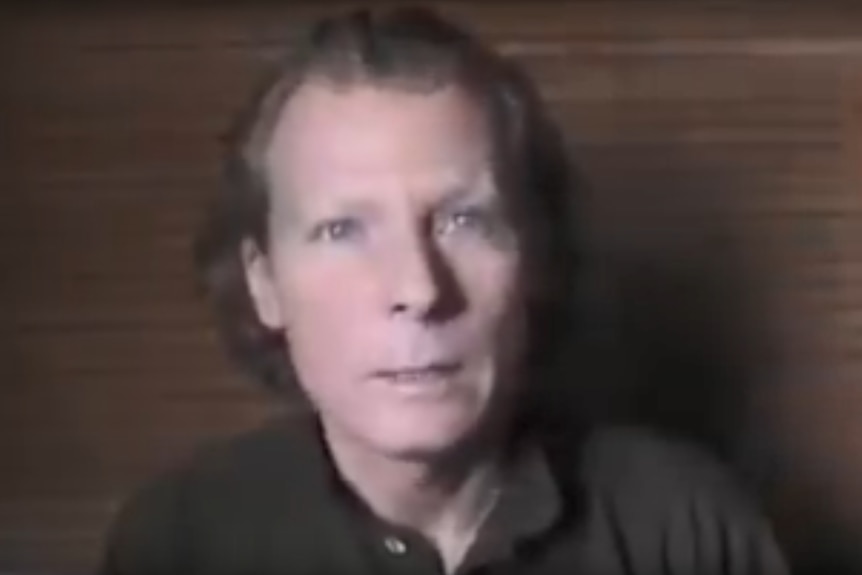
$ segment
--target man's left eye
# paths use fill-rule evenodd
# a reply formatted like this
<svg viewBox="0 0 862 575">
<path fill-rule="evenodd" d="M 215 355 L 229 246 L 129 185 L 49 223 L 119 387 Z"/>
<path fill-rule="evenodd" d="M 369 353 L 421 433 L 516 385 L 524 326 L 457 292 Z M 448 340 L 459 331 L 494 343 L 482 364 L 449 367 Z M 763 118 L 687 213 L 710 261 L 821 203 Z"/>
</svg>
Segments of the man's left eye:
<svg viewBox="0 0 862 575">
<path fill-rule="evenodd" d="M 440 227 L 440 232 L 446 233 L 463 229 L 474 229 L 478 231 L 482 231 L 487 230 L 490 226 L 489 216 L 483 210 L 476 208 L 467 208 L 450 213 L 444 219 Z"/>
</svg>

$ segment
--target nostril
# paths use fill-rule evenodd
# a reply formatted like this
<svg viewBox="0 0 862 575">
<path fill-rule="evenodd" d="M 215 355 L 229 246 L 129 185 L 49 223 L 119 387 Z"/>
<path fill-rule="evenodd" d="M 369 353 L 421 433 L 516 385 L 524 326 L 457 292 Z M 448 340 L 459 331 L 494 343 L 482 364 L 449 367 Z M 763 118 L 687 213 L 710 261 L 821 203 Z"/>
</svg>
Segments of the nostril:
<svg viewBox="0 0 862 575">
<path fill-rule="evenodd" d="M 402 314 L 407 311 L 407 305 L 406 305 L 402 303 L 397 303 L 393 305 L 391 310 L 393 314 Z"/>
</svg>

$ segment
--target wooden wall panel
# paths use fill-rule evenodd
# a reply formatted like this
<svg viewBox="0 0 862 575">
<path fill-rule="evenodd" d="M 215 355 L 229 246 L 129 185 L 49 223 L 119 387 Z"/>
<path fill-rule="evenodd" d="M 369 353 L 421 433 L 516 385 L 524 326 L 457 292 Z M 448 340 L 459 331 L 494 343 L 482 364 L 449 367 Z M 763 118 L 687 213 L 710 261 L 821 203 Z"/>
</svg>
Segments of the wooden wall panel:
<svg viewBox="0 0 862 575">
<path fill-rule="evenodd" d="M 806 526 L 812 516 L 830 515 L 831 528 L 862 522 L 862 394 L 859 390 L 862 261 L 860 227 L 862 12 L 846 3 L 474 2 L 440 5 L 529 67 L 566 130 L 574 157 L 589 187 L 584 196 L 594 315 L 612 334 L 591 339 L 604 360 L 585 384 L 604 400 L 609 413 L 637 417 L 689 432 L 721 448 L 766 444 L 780 471 L 767 494 L 778 502 L 782 533 L 803 551 L 815 539 Z M 270 412 L 268 398 L 240 377 L 223 357 L 207 311 L 196 296 L 188 255 L 191 236 L 206 197 L 218 183 L 219 138 L 258 75 L 306 24 L 335 5 L 310 2 L 175 8 L 140 2 L 111 7 L 46 5 L 0 14 L 0 379 L 0 570 L 87 572 L 98 555 L 101 537 L 115 506 L 133 487 L 205 439 L 252 426 Z"/>
</svg>

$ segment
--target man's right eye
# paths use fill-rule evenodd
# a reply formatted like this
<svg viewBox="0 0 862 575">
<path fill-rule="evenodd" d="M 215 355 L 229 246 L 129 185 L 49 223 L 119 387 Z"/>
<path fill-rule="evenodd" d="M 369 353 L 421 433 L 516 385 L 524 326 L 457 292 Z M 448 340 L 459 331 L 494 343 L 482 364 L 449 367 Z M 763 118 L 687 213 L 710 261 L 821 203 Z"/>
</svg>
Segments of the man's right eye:
<svg viewBox="0 0 862 575">
<path fill-rule="evenodd" d="M 337 242 L 350 240 L 358 238 L 362 231 L 361 225 L 358 220 L 351 218 L 338 218 L 325 221 L 318 224 L 313 227 L 308 237 L 312 241 Z"/>
</svg>

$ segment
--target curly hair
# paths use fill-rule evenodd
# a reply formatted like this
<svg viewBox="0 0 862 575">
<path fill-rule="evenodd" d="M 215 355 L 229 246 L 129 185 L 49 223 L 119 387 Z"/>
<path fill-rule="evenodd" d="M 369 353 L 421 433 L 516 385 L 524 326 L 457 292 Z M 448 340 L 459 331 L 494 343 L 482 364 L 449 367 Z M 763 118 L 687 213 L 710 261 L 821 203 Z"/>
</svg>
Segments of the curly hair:
<svg viewBox="0 0 862 575">
<path fill-rule="evenodd" d="M 571 336 L 575 322 L 573 300 L 575 273 L 578 261 L 573 186 L 561 136 L 545 110 L 533 84 L 516 65 L 452 23 L 425 9 L 400 9 L 377 11 L 360 10 L 318 21 L 301 46 L 272 71 L 228 135 L 224 185 L 219 189 L 195 244 L 195 263 L 204 290 L 213 304 L 230 354 L 265 386 L 302 398 L 283 334 L 266 328 L 258 319 L 246 284 L 240 247 L 243 240 L 253 240 L 261 250 L 266 250 L 268 198 L 263 156 L 280 113 L 296 88 L 310 79 L 324 79 L 337 86 L 372 84 L 401 90 L 429 92 L 443 86 L 455 85 L 467 90 L 489 116 L 495 152 L 495 177 L 510 201 L 516 202 L 517 225 L 526 249 L 526 272 L 540 289 L 540 295 L 528 303 L 528 344 L 524 366 L 537 385 L 549 377 Z"/>
</svg>

